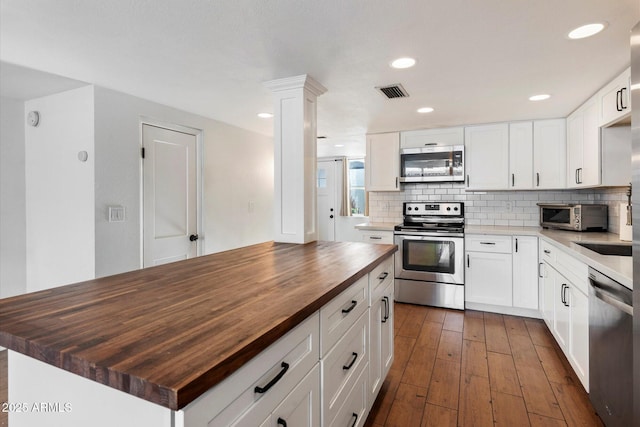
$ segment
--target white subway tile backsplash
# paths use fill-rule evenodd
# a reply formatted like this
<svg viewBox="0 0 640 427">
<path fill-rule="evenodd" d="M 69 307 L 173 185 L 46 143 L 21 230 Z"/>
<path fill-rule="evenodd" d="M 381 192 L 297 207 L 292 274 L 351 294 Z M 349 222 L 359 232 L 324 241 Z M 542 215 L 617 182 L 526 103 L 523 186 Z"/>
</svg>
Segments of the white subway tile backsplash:
<svg viewBox="0 0 640 427">
<path fill-rule="evenodd" d="M 414 183 L 404 184 L 401 192 L 369 192 L 369 201 L 370 221 L 397 223 L 402 222 L 402 202 L 407 201 L 460 201 L 465 203 L 465 216 L 469 225 L 492 225 L 535 226 L 539 225 L 539 212 L 538 203 L 556 203 L 560 202 L 583 203 L 603 203 L 609 205 L 609 231 L 615 233 L 619 232 L 619 203 L 626 202 L 626 187 L 617 187 L 602 189 L 559 190 L 531 191 L 466 192 L 463 184 L 454 183 L 428 184 Z M 507 211 L 507 202 L 511 202 L 511 212 Z"/>
</svg>

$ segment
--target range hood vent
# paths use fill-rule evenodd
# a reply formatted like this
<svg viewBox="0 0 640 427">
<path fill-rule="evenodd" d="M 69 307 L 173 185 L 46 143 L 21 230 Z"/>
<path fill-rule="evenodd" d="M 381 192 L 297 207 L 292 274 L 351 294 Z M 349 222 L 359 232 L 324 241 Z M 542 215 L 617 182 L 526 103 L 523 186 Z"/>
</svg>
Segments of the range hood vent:
<svg viewBox="0 0 640 427">
<path fill-rule="evenodd" d="M 392 85 L 376 87 L 377 91 L 378 90 L 389 99 L 400 98 L 408 97 L 409 95 L 399 82 L 398 84 L 392 84 Z"/>
</svg>

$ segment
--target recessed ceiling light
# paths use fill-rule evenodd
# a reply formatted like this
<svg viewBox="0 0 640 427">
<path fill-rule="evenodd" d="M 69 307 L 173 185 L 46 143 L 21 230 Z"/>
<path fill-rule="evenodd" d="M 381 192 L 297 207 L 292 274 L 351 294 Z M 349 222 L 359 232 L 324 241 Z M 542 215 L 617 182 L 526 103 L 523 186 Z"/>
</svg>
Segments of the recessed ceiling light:
<svg viewBox="0 0 640 427">
<path fill-rule="evenodd" d="M 550 98 L 550 95 L 548 94 L 538 94 L 540 95 L 536 95 L 529 97 L 530 102 L 531 101 L 540 101 L 545 100 Z"/>
<path fill-rule="evenodd" d="M 580 39 L 592 36 L 602 31 L 606 27 L 606 23 L 590 23 L 592 24 L 587 24 L 579 27 L 575 29 L 568 33 L 568 38 L 573 39 Z"/>
<path fill-rule="evenodd" d="M 392 68 L 402 69 L 409 68 L 415 65 L 416 61 L 414 58 L 405 57 L 403 58 L 399 58 L 395 60 L 391 63 Z"/>
<path fill-rule="evenodd" d="M 417 112 L 420 113 L 429 113 L 434 111 L 434 109 L 430 107 L 424 107 L 417 109 Z"/>
<path fill-rule="evenodd" d="M 258 113 L 257 116 L 261 118 L 272 118 L 274 114 L 270 113 L 262 112 L 264 113 Z"/>
<path fill-rule="evenodd" d="M 335 144 L 334 147 L 341 148 L 339 147 L 344 147 L 344 144 Z"/>
</svg>

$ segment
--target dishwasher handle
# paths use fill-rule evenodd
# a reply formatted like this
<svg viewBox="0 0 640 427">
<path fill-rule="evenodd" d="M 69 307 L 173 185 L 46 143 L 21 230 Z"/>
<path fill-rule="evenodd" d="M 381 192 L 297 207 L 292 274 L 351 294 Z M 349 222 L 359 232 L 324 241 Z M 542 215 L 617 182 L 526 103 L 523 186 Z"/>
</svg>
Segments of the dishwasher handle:
<svg viewBox="0 0 640 427">
<path fill-rule="evenodd" d="M 633 316 L 633 307 L 621 301 L 610 294 L 604 291 L 592 283 L 593 289 L 595 296 L 606 303 L 631 316 Z"/>
</svg>

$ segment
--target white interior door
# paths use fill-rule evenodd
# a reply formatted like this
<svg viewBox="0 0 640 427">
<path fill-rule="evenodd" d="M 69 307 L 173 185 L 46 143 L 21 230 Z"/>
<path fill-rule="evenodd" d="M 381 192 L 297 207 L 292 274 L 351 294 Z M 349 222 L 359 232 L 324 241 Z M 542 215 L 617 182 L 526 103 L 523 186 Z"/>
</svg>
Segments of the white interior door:
<svg viewBox="0 0 640 427">
<path fill-rule="evenodd" d="M 318 221 L 319 240 L 331 241 L 335 241 L 335 225 L 336 217 L 339 213 L 337 207 L 337 181 L 336 177 L 337 173 L 337 162 L 333 160 L 324 160 L 317 163 L 317 191 Z"/>
<path fill-rule="evenodd" d="M 196 136 L 189 134 L 145 124 L 142 132 L 144 155 L 143 168 L 143 262 L 145 267 L 186 259 L 197 255 L 198 224 L 197 219 L 197 195 Z"/>
</svg>

